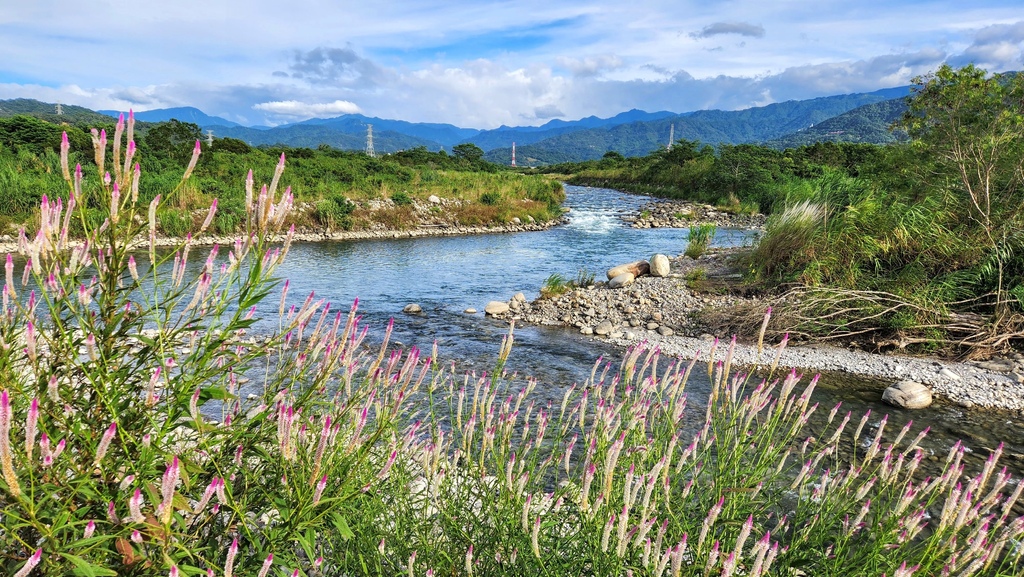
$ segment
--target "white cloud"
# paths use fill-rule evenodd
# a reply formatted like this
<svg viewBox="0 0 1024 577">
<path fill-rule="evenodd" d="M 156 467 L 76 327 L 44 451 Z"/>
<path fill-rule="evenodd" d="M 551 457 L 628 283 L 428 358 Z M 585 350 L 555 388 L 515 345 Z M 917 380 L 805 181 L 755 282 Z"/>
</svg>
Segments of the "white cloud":
<svg viewBox="0 0 1024 577">
<path fill-rule="evenodd" d="M 294 100 L 274 101 L 256 104 L 251 108 L 273 114 L 304 118 L 342 115 L 347 114 L 355 114 L 361 111 L 358 105 L 352 102 L 340 100 L 322 103 L 306 103 Z"/>
</svg>

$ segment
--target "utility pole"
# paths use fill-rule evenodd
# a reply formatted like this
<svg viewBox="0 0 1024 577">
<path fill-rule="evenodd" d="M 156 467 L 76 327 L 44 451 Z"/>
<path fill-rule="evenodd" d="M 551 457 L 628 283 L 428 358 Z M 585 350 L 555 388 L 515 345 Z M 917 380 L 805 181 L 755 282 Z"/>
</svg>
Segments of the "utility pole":
<svg viewBox="0 0 1024 577">
<path fill-rule="evenodd" d="M 366 150 L 366 154 L 370 157 L 375 157 L 375 153 L 374 148 L 373 141 L 372 124 L 367 124 Z"/>
</svg>

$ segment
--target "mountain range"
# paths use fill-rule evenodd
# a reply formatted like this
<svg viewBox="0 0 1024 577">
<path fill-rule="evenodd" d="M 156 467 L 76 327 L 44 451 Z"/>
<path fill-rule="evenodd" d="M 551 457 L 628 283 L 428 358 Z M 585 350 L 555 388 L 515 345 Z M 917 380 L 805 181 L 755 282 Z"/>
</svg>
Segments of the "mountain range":
<svg viewBox="0 0 1024 577">
<path fill-rule="evenodd" d="M 438 150 L 468 143 L 481 147 L 488 161 L 509 164 L 515 142 L 517 162 L 521 167 L 596 159 L 613 150 L 626 156 L 642 156 L 668 144 L 670 138 L 693 140 L 713 145 L 755 143 L 782 148 L 822 141 L 889 143 L 901 137 L 888 129 L 904 112 L 909 86 L 876 91 L 791 101 L 734 111 L 704 110 L 685 113 L 630 110 L 606 119 L 592 116 L 572 121 L 554 119 L 540 126 L 508 127 L 484 130 L 437 123 L 419 123 L 349 114 L 331 118 L 318 118 L 272 127 L 247 127 L 191 107 L 160 109 L 135 113 L 135 119 L 144 122 L 161 122 L 173 119 L 193 123 L 219 137 L 237 138 L 255 146 L 276 145 L 314 148 L 322 144 L 341 149 L 365 150 L 368 128 L 372 126 L 374 148 L 379 154 L 417 147 Z M 27 99 L 0 100 L 0 117 L 26 113 L 53 122 L 69 121 L 105 125 L 120 112 L 110 110 L 93 111 L 78 106 L 62 105 L 62 115 L 55 114 L 55 105 Z"/>
</svg>

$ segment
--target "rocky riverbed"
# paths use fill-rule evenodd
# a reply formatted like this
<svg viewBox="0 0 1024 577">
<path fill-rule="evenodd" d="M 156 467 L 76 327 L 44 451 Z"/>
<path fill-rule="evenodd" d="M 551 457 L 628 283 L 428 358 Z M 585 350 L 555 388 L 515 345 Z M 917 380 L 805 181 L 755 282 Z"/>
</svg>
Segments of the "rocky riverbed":
<svg viewBox="0 0 1024 577">
<path fill-rule="evenodd" d="M 624 216 L 624 220 L 634 228 L 662 228 L 666 227 L 687 228 L 700 224 L 712 224 L 720 227 L 749 228 L 759 229 L 764 227 L 767 216 L 760 214 L 735 213 L 722 210 L 710 205 L 677 200 L 663 200 L 659 199 L 643 205 L 636 214 Z"/>
<path fill-rule="evenodd" d="M 699 283 L 712 283 L 732 273 L 725 251 L 716 251 L 695 260 L 684 256 L 670 258 L 670 270 L 665 277 L 643 276 L 623 287 L 612 289 L 603 279 L 588 287 L 576 288 L 558 296 L 529 301 L 520 293 L 509 300 L 506 307 L 492 308 L 492 316 L 520 323 L 576 327 L 582 333 L 623 346 L 645 341 L 667 354 L 687 358 L 697 355 L 705 361 L 714 339 L 701 319 L 700 311 L 754 300 L 733 295 L 693 291 Z M 785 346 L 781 354 L 779 365 L 805 371 L 832 371 L 894 381 L 909 380 L 925 385 L 933 393 L 961 406 L 1011 410 L 1024 413 L 1024 356 L 1020 354 L 979 363 L 961 363 L 936 358 L 872 353 L 817 344 Z M 737 344 L 733 358 L 738 365 L 770 365 L 778 349 L 768 342 L 758 358 L 756 343 L 747 337 Z M 720 359 L 729 342 L 721 342 L 717 348 Z"/>
</svg>

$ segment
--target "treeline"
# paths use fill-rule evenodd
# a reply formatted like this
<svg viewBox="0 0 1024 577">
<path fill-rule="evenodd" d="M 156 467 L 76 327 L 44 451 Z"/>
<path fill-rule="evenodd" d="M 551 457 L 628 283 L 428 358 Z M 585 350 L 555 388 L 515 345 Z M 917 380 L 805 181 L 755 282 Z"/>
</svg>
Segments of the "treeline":
<svg viewBox="0 0 1024 577">
<path fill-rule="evenodd" d="M 607 152 L 601 160 L 555 165 L 541 171 L 571 175 L 569 181 L 574 184 L 606 186 L 659 197 L 686 199 L 718 205 L 738 211 L 771 213 L 777 202 L 785 199 L 785 188 L 789 185 L 821 176 L 828 169 L 835 169 L 851 176 L 880 171 L 892 149 L 869 144 L 824 142 L 782 151 L 756 144 L 722 145 L 716 148 L 696 141 L 677 140 L 670 149 L 663 149 L 643 157 L 626 157 L 616 152 Z"/>
<path fill-rule="evenodd" d="M 750 280 L 768 289 L 794 289 L 804 298 L 786 299 L 780 313 L 789 313 L 784 329 L 815 336 L 843 337 L 871 335 L 878 344 L 944 346 L 975 352 L 1005 346 L 1024 337 L 1024 81 L 1020 74 L 991 75 L 972 66 L 956 69 L 946 66 L 932 74 L 915 79 L 914 93 L 898 126 L 911 140 L 886 146 L 844 143 L 820 143 L 780 151 L 756 145 L 710 147 L 686 140 L 642 158 L 626 158 L 611 152 L 598 161 L 556 166 L 549 170 L 571 175 L 570 182 L 611 187 L 666 197 L 708 202 L 733 211 L 760 211 L 770 215 L 766 230 L 746 264 Z"/>
<path fill-rule="evenodd" d="M 208 146 L 198 125 L 174 120 L 155 124 L 137 123 L 135 137 L 142 174 L 139 199 L 147 203 L 158 193 L 176 190 L 160 207 L 159 221 L 164 233 L 175 237 L 189 231 L 215 197 L 219 202 L 214 228 L 221 233 L 233 232 L 244 219 L 243 181 L 251 168 L 256 184 L 269 182 L 277 159 L 284 153 L 288 166 L 282 186 L 291 186 L 297 205 L 307 207 L 295 216 L 298 226 L 356 229 L 374 225 L 374 219 L 391 228 L 414 226 L 410 204 L 431 196 L 462 201 L 451 216 L 460 224 L 496 224 L 518 218 L 544 221 L 558 216 L 563 195 L 560 184 L 546 177 L 521 175 L 483 160 L 483 151 L 471 144 L 455 146 L 452 153 L 429 151 L 422 147 L 378 157 L 321 146 L 315 149 L 274 146 L 253 147 L 238 139 L 217 138 Z M 81 163 L 86 181 L 99 182 L 89 129 L 104 129 L 113 139 L 114 121 L 103 127 L 51 122 L 27 115 L 0 118 L 0 225 L 7 234 L 28 220 L 44 194 L 64 194 L 66 186 L 62 178 L 58 153 L 63 132 L 69 134 L 71 164 Z M 181 176 L 190 159 L 196 140 L 203 140 L 203 150 L 191 179 L 179 187 Z M 366 211 L 368 200 L 391 199 L 395 206 L 385 211 Z M 102 222 L 103 213 L 97 205 L 89 217 Z M 112 142 L 108 144 L 108 157 L 112 152 Z"/>
</svg>

